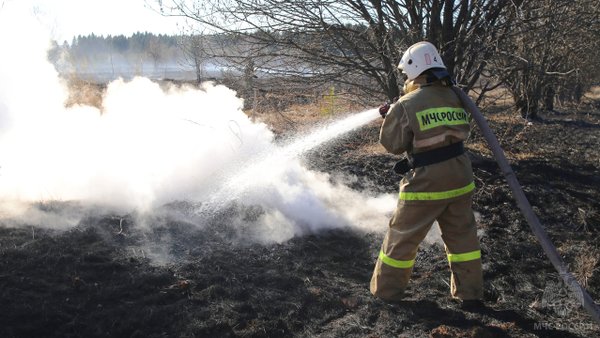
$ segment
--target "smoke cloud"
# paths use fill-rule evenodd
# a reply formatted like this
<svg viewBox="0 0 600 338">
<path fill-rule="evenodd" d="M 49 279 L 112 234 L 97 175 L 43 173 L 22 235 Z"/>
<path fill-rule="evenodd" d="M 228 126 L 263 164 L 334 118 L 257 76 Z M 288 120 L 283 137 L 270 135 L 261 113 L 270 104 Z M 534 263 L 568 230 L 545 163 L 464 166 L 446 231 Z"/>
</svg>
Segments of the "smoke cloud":
<svg viewBox="0 0 600 338">
<path fill-rule="evenodd" d="M 231 90 L 223 86 L 206 83 L 200 88 L 170 86 L 166 89 L 147 79 L 139 77 L 129 81 L 117 80 L 108 84 L 100 110 L 89 106 L 64 107 L 68 89 L 46 57 L 50 37 L 28 12 L 10 1 L 0 12 L 0 46 L 20 46 L 6 49 L 0 54 L 0 204 L 0 218 L 25 219 L 40 226 L 51 226 L 62 221 L 69 225 L 76 224 L 77 216 L 61 217 L 51 210 L 33 212 L 30 205 L 54 201 L 74 201 L 78 204 L 100 206 L 119 212 L 134 210 L 140 213 L 150 213 L 160 206 L 175 201 L 191 201 L 200 206 L 196 215 L 202 215 L 232 203 L 259 207 L 262 211 L 253 225 L 252 235 L 258 242 L 282 242 L 294 236 L 327 228 L 348 226 L 364 230 L 384 229 L 395 206 L 395 195 L 371 196 L 353 190 L 341 183 L 336 183 L 329 175 L 308 170 L 288 149 L 273 142 L 273 135 L 266 125 L 252 122 L 242 111 L 243 101 Z M 365 122 L 372 118 L 370 114 L 364 114 Z"/>
</svg>

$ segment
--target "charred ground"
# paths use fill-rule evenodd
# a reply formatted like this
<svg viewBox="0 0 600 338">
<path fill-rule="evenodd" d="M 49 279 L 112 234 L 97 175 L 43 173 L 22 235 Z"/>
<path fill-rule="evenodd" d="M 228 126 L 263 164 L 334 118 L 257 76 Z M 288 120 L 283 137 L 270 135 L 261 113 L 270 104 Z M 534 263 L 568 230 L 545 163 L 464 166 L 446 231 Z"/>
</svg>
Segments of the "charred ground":
<svg viewBox="0 0 600 338">
<path fill-rule="evenodd" d="M 88 213 L 76 226 L 67 230 L 48 230 L 44 224 L 26 224 L 16 227 L 0 223 L 0 337 L 186 336 L 243 337 L 282 336 L 388 337 L 392 336 L 471 337 L 526 336 L 587 337 L 599 334 L 588 315 L 560 291 L 559 278 L 523 219 L 499 170 L 476 129 L 468 143 L 476 177 L 475 209 L 479 212 L 487 308 L 478 312 L 465 311 L 449 298 L 448 269 L 441 245 L 422 246 L 406 301 L 391 305 L 371 297 L 367 287 L 383 233 L 360 233 L 344 229 L 326 231 L 295 238 L 283 244 L 259 245 L 244 241 L 244 229 L 231 226 L 230 218 L 241 213 L 251 221 L 261 208 L 234 206 L 206 220 L 202 228 L 169 214 L 150 220 L 141 228 L 136 214 Z M 588 110 L 554 112 L 534 122 L 519 119 L 505 109 L 488 109 L 487 115 L 502 144 L 529 199 L 567 263 L 595 300 L 600 300 L 600 251 L 597 247 L 600 231 L 600 150 L 600 112 L 591 105 Z M 390 169 L 396 158 L 374 149 L 379 129 L 376 122 L 313 151 L 305 160 L 311 169 L 345 175 L 354 189 L 395 194 L 399 178 Z M 184 213 L 194 206 L 183 202 L 166 207 Z M 70 208 L 78 206 L 48 203 L 38 208 Z"/>
</svg>

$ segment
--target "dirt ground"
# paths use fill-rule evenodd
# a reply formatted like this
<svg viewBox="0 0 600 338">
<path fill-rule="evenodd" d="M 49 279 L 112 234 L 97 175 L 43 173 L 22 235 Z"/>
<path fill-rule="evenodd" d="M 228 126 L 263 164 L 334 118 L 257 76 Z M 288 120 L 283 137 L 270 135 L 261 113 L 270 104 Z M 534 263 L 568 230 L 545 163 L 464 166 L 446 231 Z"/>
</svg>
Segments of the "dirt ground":
<svg viewBox="0 0 600 338">
<path fill-rule="evenodd" d="M 89 211 L 76 227 L 65 230 L 49 230 L 42 224 L 27 224 L 16 227 L 0 222 L 0 337 L 295 337 L 590 337 L 600 335 L 600 330 L 565 289 L 519 211 L 509 189 L 476 128 L 468 142 L 476 177 L 475 209 L 479 214 L 485 284 L 485 310 L 467 312 L 449 298 L 449 271 L 441 245 L 421 246 L 406 300 L 392 305 L 371 297 L 367 286 L 384 233 L 360 233 L 345 229 L 331 230 L 295 238 L 282 244 L 264 245 L 243 243 L 243 232 L 228 225 L 228 218 L 241 212 L 252 218 L 253 208 L 234 207 L 204 221 L 209 225 L 201 228 L 172 216 L 156 217 L 143 229 L 136 225 L 136 214 L 117 215 Z M 486 113 L 506 152 L 530 202 L 571 270 L 595 300 L 600 300 L 600 174 L 600 109 L 594 100 L 587 105 L 544 114 L 540 121 L 524 121 L 503 107 L 488 106 Z M 355 177 L 351 188 L 397 193 L 399 177 L 390 170 L 396 158 L 383 152 L 376 143 L 380 120 L 311 152 L 305 160 L 311 169 Z M 76 203 L 39 203 L 39 209 L 80 208 Z M 184 213 L 194 206 L 183 202 L 164 207 Z M 171 259 L 159 265 L 152 256 L 165 252 Z"/>
</svg>

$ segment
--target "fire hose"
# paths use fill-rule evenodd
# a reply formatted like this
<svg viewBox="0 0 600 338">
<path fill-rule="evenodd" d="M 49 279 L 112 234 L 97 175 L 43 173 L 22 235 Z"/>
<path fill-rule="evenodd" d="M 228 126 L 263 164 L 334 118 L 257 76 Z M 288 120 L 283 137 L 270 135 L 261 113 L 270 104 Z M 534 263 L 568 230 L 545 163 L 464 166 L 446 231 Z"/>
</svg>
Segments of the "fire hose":
<svg viewBox="0 0 600 338">
<path fill-rule="evenodd" d="M 569 271 L 565 263 L 557 251 L 551 240 L 534 212 L 519 183 L 495 135 L 489 126 L 486 120 L 474 103 L 464 91 L 457 87 L 452 86 L 452 89 L 459 97 L 464 105 L 478 125 L 491 150 L 506 180 L 521 211 L 550 261 L 565 283 L 576 296 L 583 306 L 596 322 L 600 324 L 600 310 L 597 305 L 585 289 L 579 284 L 575 278 Z"/>
</svg>

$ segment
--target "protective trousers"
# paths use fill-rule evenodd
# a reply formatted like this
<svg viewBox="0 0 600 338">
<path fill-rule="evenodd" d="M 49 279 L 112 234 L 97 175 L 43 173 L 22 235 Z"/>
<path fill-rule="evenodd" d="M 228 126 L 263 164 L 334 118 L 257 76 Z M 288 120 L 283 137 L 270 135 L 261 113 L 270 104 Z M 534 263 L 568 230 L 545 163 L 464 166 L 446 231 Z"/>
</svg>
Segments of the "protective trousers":
<svg viewBox="0 0 600 338">
<path fill-rule="evenodd" d="M 458 199 L 453 199 L 447 203 L 430 204 L 426 203 L 407 204 L 399 203 L 394 215 L 390 221 L 390 225 L 383 242 L 370 284 L 370 290 L 373 295 L 386 300 L 395 301 L 402 299 L 412 272 L 418 247 L 430 229 L 434 221 L 438 221 L 445 246 L 451 272 L 451 295 L 455 298 L 466 300 L 483 298 L 483 284 L 481 256 L 475 220 L 471 206 L 471 196 L 466 196 Z"/>
</svg>

